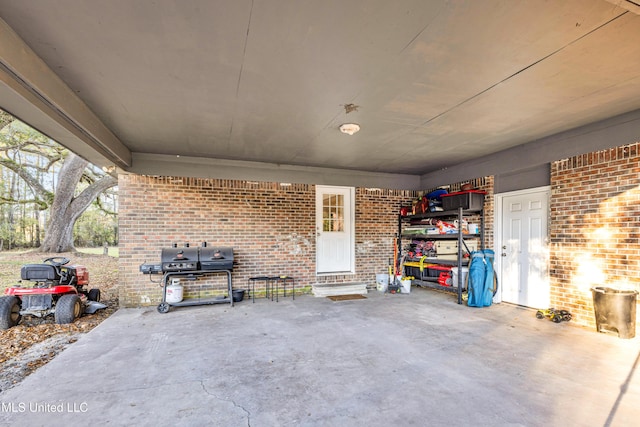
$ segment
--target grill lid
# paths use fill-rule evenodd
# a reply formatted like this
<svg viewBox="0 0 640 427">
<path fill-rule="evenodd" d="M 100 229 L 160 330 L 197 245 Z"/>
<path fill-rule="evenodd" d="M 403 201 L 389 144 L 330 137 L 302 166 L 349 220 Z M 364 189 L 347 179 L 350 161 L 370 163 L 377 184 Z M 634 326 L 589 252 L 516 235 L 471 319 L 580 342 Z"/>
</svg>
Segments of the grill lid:
<svg viewBox="0 0 640 427">
<path fill-rule="evenodd" d="M 232 270 L 233 266 L 234 256 L 232 247 L 204 247 L 200 249 L 200 268 L 203 270 Z"/>
<path fill-rule="evenodd" d="M 161 252 L 161 263 L 163 271 L 190 271 L 199 269 L 198 256 L 198 248 L 163 248 Z"/>
</svg>

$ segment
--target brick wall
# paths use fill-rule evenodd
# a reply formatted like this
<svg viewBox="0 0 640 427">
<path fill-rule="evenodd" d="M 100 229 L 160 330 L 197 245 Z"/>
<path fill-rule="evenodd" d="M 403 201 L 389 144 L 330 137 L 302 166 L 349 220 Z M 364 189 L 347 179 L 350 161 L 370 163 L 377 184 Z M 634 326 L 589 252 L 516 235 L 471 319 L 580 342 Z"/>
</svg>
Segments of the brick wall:
<svg viewBox="0 0 640 427">
<path fill-rule="evenodd" d="M 121 304 L 125 306 L 156 305 L 160 300 L 161 288 L 139 272 L 138 267 L 143 262 L 158 262 L 161 248 L 176 242 L 197 245 L 204 241 L 218 245 L 233 246 L 238 264 L 233 273 L 234 285 L 242 288 L 250 276 L 285 274 L 296 277 L 299 286 L 309 288 L 313 283 L 364 282 L 374 286 L 375 273 L 385 272 L 393 250 L 393 238 L 397 230 L 397 215 L 400 206 L 408 205 L 423 192 L 357 188 L 355 194 L 356 275 L 315 276 L 315 186 L 302 184 L 284 186 L 274 183 L 188 178 L 154 177 L 122 175 L 119 182 L 120 202 L 120 260 Z M 638 143 L 614 149 L 596 152 L 554 162 L 551 169 L 550 240 L 551 305 L 568 309 L 573 313 L 576 324 L 594 327 L 591 287 L 599 285 L 640 289 L 640 151 Z M 493 177 L 483 177 L 471 182 L 474 187 L 487 191 L 485 206 L 486 230 L 485 247 L 493 247 Z M 224 287 L 222 279 L 202 285 L 213 292 Z M 457 191 L 462 183 L 450 184 L 450 191 Z"/>
<path fill-rule="evenodd" d="M 198 245 L 203 241 L 220 246 L 233 246 L 237 266 L 233 272 L 234 287 L 245 287 L 248 278 L 253 276 L 285 274 L 296 278 L 296 287 L 309 287 L 315 283 L 363 282 L 375 286 L 375 273 L 384 272 L 393 253 L 393 237 L 397 231 L 397 216 L 400 206 L 409 204 L 417 195 L 414 191 L 357 188 L 355 205 L 356 274 L 315 277 L 315 186 L 303 184 L 283 185 L 272 183 L 212 179 L 121 175 L 119 180 L 120 274 L 120 302 L 122 306 L 157 305 L 161 298 L 162 288 L 156 283 L 150 282 L 150 277 L 139 273 L 139 265 L 145 262 L 159 262 L 161 247 L 169 247 L 172 243 Z M 184 290 L 189 294 L 205 292 L 206 296 L 224 292 L 225 283 L 222 277 L 201 281 Z"/>
<path fill-rule="evenodd" d="M 591 286 L 606 286 L 640 290 L 640 151 L 638 143 L 617 148 L 596 152 L 554 162 L 551 169 L 551 183 L 552 187 L 550 213 L 551 260 L 550 264 L 551 286 L 551 306 L 570 310 L 576 323 L 591 327 L 595 327 Z"/>
</svg>

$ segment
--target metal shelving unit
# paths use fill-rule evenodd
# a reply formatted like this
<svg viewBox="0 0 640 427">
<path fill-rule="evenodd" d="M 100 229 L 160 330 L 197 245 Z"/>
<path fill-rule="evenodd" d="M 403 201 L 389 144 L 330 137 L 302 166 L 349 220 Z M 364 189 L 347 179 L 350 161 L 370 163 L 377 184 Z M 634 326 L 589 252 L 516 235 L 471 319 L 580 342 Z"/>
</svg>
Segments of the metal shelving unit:
<svg viewBox="0 0 640 427">
<path fill-rule="evenodd" d="M 458 283 L 451 286 L 441 286 L 436 279 L 422 277 L 414 282 L 419 286 L 443 290 L 450 292 L 454 290 L 457 294 L 458 304 L 462 304 L 462 267 L 469 265 L 469 260 L 464 260 L 462 250 L 463 246 L 470 253 L 469 249 L 465 242 L 465 239 L 474 238 L 480 240 L 480 247 L 484 250 L 484 235 L 485 221 L 483 209 L 466 210 L 462 208 L 458 208 L 458 210 L 431 212 L 421 214 L 406 216 L 399 215 L 398 226 L 398 258 L 402 259 L 402 239 L 441 240 L 457 240 L 457 244 L 458 252 L 455 260 L 449 260 L 434 258 L 428 258 L 427 263 L 433 264 L 453 266 L 457 266 L 458 270 Z M 480 218 L 480 228 L 477 234 L 466 234 L 461 233 L 449 234 L 403 234 L 403 228 L 404 224 L 413 220 L 418 220 L 434 218 L 456 218 L 460 227 L 463 222 L 465 215 L 479 214 Z"/>
</svg>

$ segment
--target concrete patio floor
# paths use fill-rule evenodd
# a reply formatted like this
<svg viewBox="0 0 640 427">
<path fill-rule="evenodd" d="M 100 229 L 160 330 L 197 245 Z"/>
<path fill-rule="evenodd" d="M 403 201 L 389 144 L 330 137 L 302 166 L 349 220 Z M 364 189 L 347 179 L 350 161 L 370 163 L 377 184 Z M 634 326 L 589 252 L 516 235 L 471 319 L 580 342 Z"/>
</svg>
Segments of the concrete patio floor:
<svg viewBox="0 0 640 427">
<path fill-rule="evenodd" d="M 640 417 L 639 339 L 624 340 L 566 324 L 535 319 L 535 312 L 504 304 L 481 309 L 457 305 L 453 295 L 414 287 L 411 294 L 393 295 L 370 292 L 367 299 L 339 302 L 308 296 L 281 298 L 278 303 L 262 299 L 237 303 L 233 308 L 223 305 L 174 308 L 167 314 L 158 314 L 154 307 L 120 310 L 14 388 L 0 394 L 0 420 L 3 425 L 270 426 L 304 425 L 309 426 L 531 426 L 554 425 L 581 426 L 636 426 Z"/>
</svg>

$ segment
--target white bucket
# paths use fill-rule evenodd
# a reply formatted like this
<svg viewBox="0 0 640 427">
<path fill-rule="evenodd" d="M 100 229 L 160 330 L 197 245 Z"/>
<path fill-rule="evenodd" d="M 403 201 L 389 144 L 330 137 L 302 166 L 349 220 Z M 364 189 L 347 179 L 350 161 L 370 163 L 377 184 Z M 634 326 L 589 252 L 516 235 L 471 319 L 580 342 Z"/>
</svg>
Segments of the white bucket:
<svg viewBox="0 0 640 427">
<path fill-rule="evenodd" d="M 452 281 L 452 285 L 457 287 L 458 285 L 458 268 L 456 267 L 452 267 L 451 269 Z M 469 271 L 469 267 L 462 267 L 462 289 L 466 289 L 467 276 Z"/>
<path fill-rule="evenodd" d="M 389 276 L 388 274 L 376 274 L 376 280 L 377 290 L 381 292 L 386 292 L 388 288 Z"/>
<path fill-rule="evenodd" d="M 180 279 L 172 279 L 171 284 L 166 287 L 166 303 L 177 303 L 183 301 L 183 288 L 180 284 Z"/>
<path fill-rule="evenodd" d="M 412 280 L 402 280 L 400 281 L 401 285 L 401 293 L 410 293 L 411 286 Z"/>
</svg>

